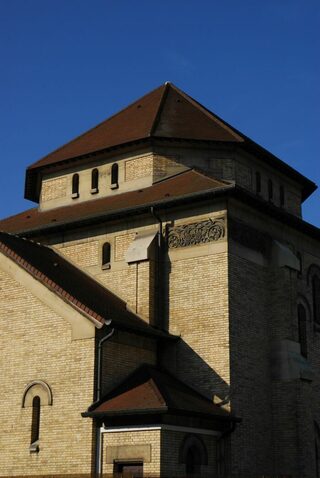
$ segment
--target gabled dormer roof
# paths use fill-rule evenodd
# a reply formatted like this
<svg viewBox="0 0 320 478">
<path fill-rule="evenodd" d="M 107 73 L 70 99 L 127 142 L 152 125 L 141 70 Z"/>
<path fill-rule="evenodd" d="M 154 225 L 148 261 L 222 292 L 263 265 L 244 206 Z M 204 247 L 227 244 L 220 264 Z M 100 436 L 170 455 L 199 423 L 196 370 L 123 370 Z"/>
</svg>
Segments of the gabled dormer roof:
<svg viewBox="0 0 320 478">
<path fill-rule="evenodd" d="M 41 172 L 45 169 L 60 167 L 67 162 L 80 160 L 87 161 L 99 153 L 123 146 L 143 141 L 162 139 L 210 142 L 237 145 L 260 156 L 272 166 L 277 168 L 294 179 L 302 183 L 303 199 L 309 196 L 316 188 L 315 184 L 228 124 L 195 100 L 172 84 L 168 82 L 144 96 L 116 114 L 46 156 L 27 168 L 25 198 L 37 201 L 39 196 Z"/>
</svg>

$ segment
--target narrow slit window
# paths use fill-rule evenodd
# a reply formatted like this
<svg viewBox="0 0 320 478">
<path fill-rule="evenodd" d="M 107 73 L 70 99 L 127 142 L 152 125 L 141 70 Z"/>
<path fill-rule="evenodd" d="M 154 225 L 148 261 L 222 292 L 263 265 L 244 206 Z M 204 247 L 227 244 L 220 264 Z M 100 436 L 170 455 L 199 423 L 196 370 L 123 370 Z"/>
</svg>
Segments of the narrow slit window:
<svg viewBox="0 0 320 478">
<path fill-rule="evenodd" d="M 78 175 L 77 173 L 73 175 L 72 180 L 72 198 L 78 198 L 79 196 L 79 173 Z"/>
<path fill-rule="evenodd" d="M 31 434 L 31 443 L 32 451 L 38 451 L 38 447 L 36 446 L 35 446 L 39 439 L 40 425 L 40 410 L 41 406 L 40 397 L 36 395 L 33 399 L 32 404 L 32 413 Z"/>
<path fill-rule="evenodd" d="M 110 268 L 111 264 L 110 265 L 111 259 L 111 246 L 109 242 L 105 242 L 102 247 L 102 267 L 103 269 L 107 269 Z"/>
<path fill-rule="evenodd" d="M 307 320 L 305 307 L 301 304 L 299 304 L 298 307 L 298 325 L 299 339 L 301 351 L 301 355 L 306 358 L 307 358 Z"/>
<path fill-rule="evenodd" d="M 314 323 L 319 326 L 320 324 L 320 278 L 316 275 L 314 275 L 312 279 L 312 286 L 313 306 L 313 315 Z"/>
<path fill-rule="evenodd" d="M 279 190 L 280 199 L 280 206 L 283 207 L 284 207 L 285 201 L 284 188 L 281 184 L 280 186 L 280 192 Z"/>
<path fill-rule="evenodd" d="M 118 181 L 119 171 L 118 164 L 116 163 L 114 163 L 111 168 L 111 188 L 113 189 L 118 188 Z"/>
<path fill-rule="evenodd" d="M 98 190 L 99 184 L 99 172 L 97 168 L 96 168 L 92 170 L 91 177 L 91 194 L 94 194 L 98 193 L 99 189 Z"/>
<path fill-rule="evenodd" d="M 272 201 L 273 199 L 273 184 L 271 179 L 269 179 L 268 182 L 268 195 L 269 201 Z"/>
<path fill-rule="evenodd" d="M 260 172 L 256 172 L 256 193 L 259 194 L 261 193 L 261 176 Z"/>
</svg>

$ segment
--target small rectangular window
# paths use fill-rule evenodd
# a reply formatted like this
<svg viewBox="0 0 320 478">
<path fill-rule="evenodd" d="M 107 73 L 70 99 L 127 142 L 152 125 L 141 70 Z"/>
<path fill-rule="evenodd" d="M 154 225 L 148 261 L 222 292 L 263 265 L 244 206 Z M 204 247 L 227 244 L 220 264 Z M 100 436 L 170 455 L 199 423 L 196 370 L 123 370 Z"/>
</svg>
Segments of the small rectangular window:
<svg viewBox="0 0 320 478">
<path fill-rule="evenodd" d="M 269 201 L 272 201 L 273 199 L 273 184 L 271 179 L 269 179 L 268 182 L 268 195 Z"/>
<path fill-rule="evenodd" d="M 111 260 L 111 246 L 109 242 L 105 242 L 102 247 L 102 269 L 109 269 L 111 266 L 110 262 Z"/>
<path fill-rule="evenodd" d="M 280 187 L 280 192 L 279 190 L 280 201 L 280 206 L 283 207 L 285 202 L 284 188 L 281 184 Z"/>
<path fill-rule="evenodd" d="M 74 199 L 78 198 L 79 196 L 79 173 L 78 175 L 77 173 L 73 175 L 72 180 L 72 193 L 71 197 Z"/>
<path fill-rule="evenodd" d="M 113 189 L 114 189 L 118 188 L 119 172 L 119 168 L 117 163 L 114 163 L 111 168 L 111 184 L 110 188 Z"/>
<path fill-rule="evenodd" d="M 99 192 L 99 188 L 98 190 L 99 184 L 99 172 L 97 168 L 96 168 L 92 170 L 91 177 L 91 194 L 95 194 Z"/>
<path fill-rule="evenodd" d="M 259 194 L 261 193 L 261 174 L 258 172 L 256 172 L 256 193 Z"/>
</svg>

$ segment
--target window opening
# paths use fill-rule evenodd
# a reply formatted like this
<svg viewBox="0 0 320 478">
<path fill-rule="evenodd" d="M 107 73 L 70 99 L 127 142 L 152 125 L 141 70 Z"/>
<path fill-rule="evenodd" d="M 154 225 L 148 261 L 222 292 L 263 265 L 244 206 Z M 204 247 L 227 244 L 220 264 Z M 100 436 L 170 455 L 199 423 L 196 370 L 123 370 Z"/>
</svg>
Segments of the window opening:
<svg viewBox="0 0 320 478">
<path fill-rule="evenodd" d="M 92 170 L 91 177 L 91 194 L 95 194 L 98 193 L 99 179 L 99 172 L 97 168 L 96 168 Z"/>
<path fill-rule="evenodd" d="M 312 285 L 313 305 L 313 313 L 314 323 L 318 325 L 320 325 L 320 278 L 316 275 L 315 274 L 312 278 Z"/>
<path fill-rule="evenodd" d="M 38 452 L 39 450 L 38 442 L 39 438 L 40 426 L 40 410 L 41 404 L 40 397 L 36 395 L 33 399 L 32 404 L 32 413 L 31 434 L 31 438 L 30 451 L 34 452 Z"/>
<path fill-rule="evenodd" d="M 142 478 L 143 476 L 143 463 L 141 462 L 132 462 L 120 463 L 116 462 L 115 464 L 114 462 L 114 472 L 113 474 L 114 478 Z"/>
<path fill-rule="evenodd" d="M 261 193 L 261 176 L 260 172 L 256 172 L 256 192 L 257 194 Z"/>
<path fill-rule="evenodd" d="M 280 186 L 280 206 L 283 207 L 285 202 L 284 188 L 281 184 Z"/>
<path fill-rule="evenodd" d="M 103 244 L 102 249 L 102 268 L 105 269 L 109 269 L 111 265 L 110 263 L 111 261 L 111 246 L 109 242 L 107 242 Z"/>
<path fill-rule="evenodd" d="M 186 460 L 186 471 L 187 477 L 191 477 L 200 472 L 201 462 L 201 458 L 198 451 L 195 447 L 190 447 L 187 453 Z"/>
<path fill-rule="evenodd" d="M 307 358 L 307 320 L 306 311 L 305 307 L 301 304 L 299 304 L 298 307 L 298 325 L 299 339 L 301 351 L 301 355 L 306 358 Z"/>
<path fill-rule="evenodd" d="M 118 179 L 119 171 L 118 164 L 116 163 L 114 163 L 111 168 L 111 189 L 114 189 L 118 188 Z"/>
<path fill-rule="evenodd" d="M 269 201 L 272 201 L 273 197 L 273 184 L 271 179 L 269 179 L 268 182 L 268 195 Z"/>
<path fill-rule="evenodd" d="M 302 277 L 302 257 L 300 252 L 297 252 L 296 256 L 297 256 L 299 263 L 299 270 L 297 275 L 300 280 Z"/>
<path fill-rule="evenodd" d="M 77 173 L 73 175 L 72 180 L 72 198 L 74 199 L 79 197 L 79 173 L 78 175 Z"/>
</svg>

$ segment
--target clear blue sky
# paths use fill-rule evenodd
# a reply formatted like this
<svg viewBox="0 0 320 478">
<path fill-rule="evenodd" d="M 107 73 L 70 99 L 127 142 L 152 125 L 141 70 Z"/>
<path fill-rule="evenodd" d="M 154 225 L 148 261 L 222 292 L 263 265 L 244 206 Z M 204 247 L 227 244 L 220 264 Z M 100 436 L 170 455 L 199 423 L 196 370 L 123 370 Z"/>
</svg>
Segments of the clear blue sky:
<svg viewBox="0 0 320 478">
<path fill-rule="evenodd" d="M 319 123 L 320 109 L 319 87 L 320 83 L 320 0 L 228 0 L 103 0 L 1 0 L 0 5 L 0 138 L 2 173 L 0 177 L 0 218 L 34 206 L 23 199 L 24 171 L 27 166 L 80 133 L 93 126 L 145 93 L 168 80 L 174 83 L 244 133 L 320 185 L 319 147 L 320 129 Z M 319 191 L 304 204 L 304 218 L 320 227 Z"/>
</svg>

